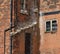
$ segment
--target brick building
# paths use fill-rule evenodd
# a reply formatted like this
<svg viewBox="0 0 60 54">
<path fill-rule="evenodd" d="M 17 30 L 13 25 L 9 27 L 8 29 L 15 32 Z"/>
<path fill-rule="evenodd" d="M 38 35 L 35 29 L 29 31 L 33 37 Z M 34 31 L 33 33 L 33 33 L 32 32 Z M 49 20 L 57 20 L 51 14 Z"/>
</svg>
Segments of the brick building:
<svg viewBox="0 0 60 54">
<path fill-rule="evenodd" d="M 38 28 L 39 30 L 38 25 L 38 21 L 37 23 L 38 19 L 38 0 L 32 0 L 32 3 L 31 0 L 26 1 L 28 0 L 17 0 L 19 1 L 15 1 L 14 5 L 15 7 L 14 8 L 16 21 L 15 22 L 16 27 L 15 28 L 15 32 L 12 33 L 13 39 L 13 54 L 38 54 L 39 52 L 39 41 L 38 41 L 40 36 L 39 35 L 38 30 L 39 32 Z M 19 4 L 19 5 L 18 6 L 18 4 Z M 30 4 L 31 4 L 31 5 L 30 6 Z M 18 46 L 17 47 L 17 45 L 18 45 Z"/>
<path fill-rule="evenodd" d="M 11 49 L 10 51 L 11 48 L 12 47 L 12 52 L 14 54 L 60 54 L 60 40 L 59 36 L 60 32 L 59 33 L 60 29 L 60 27 L 59 29 L 60 25 L 60 1 L 58 0 L 39 0 L 41 1 L 37 0 L 32 0 L 32 3 L 31 0 L 12 0 L 13 1 L 11 5 L 11 0 L 4 0 L 0 0 L 0 54 L 5 54 L 3 53 L 7 54 L 11 53 Z M 12 17 L 12 27 L 11 26 L 11 17 Z M 12 36 L 12 40 L 10 38 L 10 36 Z M 11 12 L 11 6 L 12 8 L 12 13 Z M 12 29 L 12 33 L 10 28 L 11 27 Z M 37 13 L 40 11 L 40 14 L 39 14 Z M 12 41 L 12 45 L 11 47 L 11 41 Z M 40 28 L 40 33 L 39 30 L 39 26 Z M 41 9 L 39 10 L 38 10 L 39 8 Z M 39 15 L 40 15 L 40 17 L 39 19 Z M 40 3 L 40 6 L 39 5 Z M 13 14 L 11 15 L 13 16 L 10 15 Z"/>
<path fill-rule="evenodd" d="M 41 27 L 45 29 L 41 29 L 40 33 L 41 31 L 40 35 L 41 33 L 41 42 L 40 46 L 41 54 L 60 54 L 60 0 L 39 0 L 41 1 L 40 6 L 40 11 L 42 12 L 41 17 L 43 19 L 40 20 L 42 25 Z"/>
<path fill-rule="evenodd" d="M 30 53 L 34 54 L 38 54 L 39 52 L 39 41 L 40 37 L 39 33 L 38 18 L 39 18 L 38 13 L 39 0 L 32 0 L 32 3 L 31 0 L 0 0 L 0 54 L 10 54 L 12 51 L 12 54 L 32 54 Z"/>
<path fill-rule="evenodd" d="M 10 24 L 10 1 L 8 0 L 0 0 L 0 54 L 4 54 L 4 30 L 8 28 L 9 28 Z M 7 37 L 9 40 L 8 36 Z M 9 33 L 9 32 L 8 31 L 8 33 Z M 7 45 L 8 45 L 8 44 L 7 43 Z M 8 48 L 7 49 L 8 51 Z"/>
</svg>

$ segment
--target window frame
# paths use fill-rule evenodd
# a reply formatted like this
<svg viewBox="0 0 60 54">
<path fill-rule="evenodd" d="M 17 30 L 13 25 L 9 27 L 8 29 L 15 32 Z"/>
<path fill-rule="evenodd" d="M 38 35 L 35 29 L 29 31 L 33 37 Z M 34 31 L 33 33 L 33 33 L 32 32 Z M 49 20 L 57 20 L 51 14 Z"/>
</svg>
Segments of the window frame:
<svg viewBox="0 0 60 54">
<path fill-rule="evenodd" d="M 52 19 L 54 20 L 51 20 L 51 23 L 55 20 L 57 25 L 58 25 L 58 20 L 56 19 Z M 52 32 L 56 32 L 58 30 L 53 31 L 55 30 L 52 30 L 52 27 L 51 30 Z M 51 26 L 53 27 L 52 24 Z"/>
<path fill-rule="evenodd" d="M 55 20 L 57 25 L 58 25 L 58 20 L 56 19 L 51 19 L 53 20 L 46 20 L 45 23 L 45 32 L 56 32 L 58 30 L 53 31 L 55 30 L 52 30 L 53 25 L 52 27 L 52 21 L 54 21 Z M 50 26 L 50 31 L 46 31 L 46 22 L 47 22 L 50 21 L 51 25 L 50 23 L 51 28 Z"/>
<path fill-rule="evenodd" d="M 46 31 L 46 22 L 50 21 L 50 22 L 51 23 L 51 21 L 52 20 L 46 20 L 45 23 L 45 32 L 50 32 L 51 30 L 51 27 L 50 29 L 50 31 Z M 50 26 L 52 25 L 50 24 Z"/>
</svg>

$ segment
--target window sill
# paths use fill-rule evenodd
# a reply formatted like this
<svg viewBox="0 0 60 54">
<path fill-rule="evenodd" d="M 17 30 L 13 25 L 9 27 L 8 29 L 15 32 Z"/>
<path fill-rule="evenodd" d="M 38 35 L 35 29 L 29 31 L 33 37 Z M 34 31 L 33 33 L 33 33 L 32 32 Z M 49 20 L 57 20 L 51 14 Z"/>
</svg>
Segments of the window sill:
<svg viewBox="0 0 60 54">
<path fill-rule="evenodd" d="M 50 33 L 52 31 L 45 31 L 45 33 Z"/>
<path fill-rule="evenodd" d="M 58 30 L 54 31 L 51 31 L 51 33 L 56 33 L 57 31 Z"/>
<path fill-rule="evenodd" d="M 21 14 L 25 14 L 28 15 L 28 14 L 27 10 L 21 10 L 20 12 Z"/>
<path fill-rule="evenodd" d="M 32 11 L 37 12 L 38 12 L 38 8 L 36 8 Z"/>
<path fill-rule="evenodd" d="M 57 31 L 58 30 L 54 31 L 45 31 L 45 33 L 56 33 Z"/>
</svg>

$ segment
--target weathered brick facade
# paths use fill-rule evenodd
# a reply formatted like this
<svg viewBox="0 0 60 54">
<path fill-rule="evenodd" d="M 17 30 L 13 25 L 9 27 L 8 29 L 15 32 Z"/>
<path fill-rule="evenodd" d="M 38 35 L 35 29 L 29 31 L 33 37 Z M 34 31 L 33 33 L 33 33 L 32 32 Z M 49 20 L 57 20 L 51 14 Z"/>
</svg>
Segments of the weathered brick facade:
<svg viewBox="0 0 60 54">
<path fill-rule="evenodd" d="M 45 23 L 42 24 L 44 24 L 43 28 L 44 28 L 42 32 L 43 32 L 43 35 L 41 37 L 41 45 L 40 46 L 41 54 L 60 54 L 60 42 L 59 44 L 60 40 L 60 1 L 58 0 L 40 0 L 41 2 L 40 11 L 44 12 L 42 13 L 47 13 L 47 14 L 42 16 L 43 20 L 43 22 L 48 21 L 46 20 L 51 20 L 56 19 L 58 23 L 57 24 L 57 31 L 54 33 L 50 32 L 46 32 L 45 29 Z M 55 12 L 56 12 L 56 13 L 55 14 Z M 59 13 L 58 14 L 58 12 L 59 12 Z"/>
<path fill-rule="evenodd" d="M 32 13 L 34 12 L 29 8 L 33 8 L 32 7 L 30 4 L 34 5 L 32 4 L 34 3 L 30 1 L 32 0 L 28 0 L 27 2 L 28 6 L 27 11 L 28 9 L 28 14 L 29 15 L 20 13 L 20 0 L 17 0 L 17 4 L 16 1 L 16 0 L 13 1 L 13 11 L 12 12 L 14 12 L 13 15 L 13 19 L 14 17 L 13 22 L 17 27 L 15 27 L 15 29 L 13 33 L 11 34 L 9 30 L 7 31 L 6 32 L 4 31 L 9 28 L 10 28 L 10 22 L 11 16 L 11 1 L 9 0 L 1 0 L 0 3 L 0 54 L 5 54 L 3 53 L 8 54 L 10 53 L 10 35 L 14 36 L 12 37 L 13 41 L 13 46 L 12 50 L 13 48 L 12 53 L 15 54 L 25 54 L 25 47 L 26 49 L 25 44 L 25 33 L 31 33 L 31 38 L 30 42 L 31 40 L 30 46 L 31 44 L 30 49 L 30 53 L 34 54 L 38 54 L 39 52 L 39 39 L 40 39 L 38 34 L 37 31 L 38 33 L 38 28 L 36 27 L 38 27 L 36 23 L 37 23 L 38 13 L 37 12 L 35 13 L 36 12 Z M 27 28 L 23 29 L 21 29 L 25 27 L 28 26 Z M 22 31 L 17 32 L 17 30 L 21 30 Z M 29 12 L 30 9 L 31 12 Z M 31 16 L 29 16 L 30 13 Z M 34 21 L 35 23 L 36 24 L 33 23 Z M 17 11 L 17 15 L 16 14 Z M 16 19 L 17 16 L 17 20 Z M 30 19 L 31 17 L 31 21 Z M 5 34 L 3 33 L 5 32 Z M 30 25 L 31 24 L 33 25 Z"/>
<path fill-rule="evenodd" d="M 0 54 L 4 54 L 4 30 L 8 28 L 9 28 L 10 24 L 10 0 L 0 0 Z M 8 45 L 9 41 L 8 39 L 10 38 L 6 39 L 8 40 L 6 45 Z M 9 49 L 7 48 L 6 48 L 7 50 Z M 8 52 L 6 53 L 8 54 Z M 8 35 L 7 36 L 8 38 Z"/>
<path fill-rule="evenodd" d="M 37 38 L 37 32 L 33 30 L 33 27 L 22 31 L 14 36 L 13 36 L 13 44 L 14 46 L 13 46 L 13 54 L 17 54 L 18 53 L 18 54 L 25 54 L 25 35 L 26 33 L 31 33 L 31 42 L 30 45 L 32 46 L 30 47 L 30 53 L 32 53 L 32 54 L 37 54 L 37 53 L 40 53 L 38 52 L 40 50 L 38 49 L 38 41 L 37 42 L 38 38 Z M 37 28 L 34 28 L 37 29 Z M 33 31 L 32 30 L 33 30 Z M 34 43 L 35 42 L 35 43 Z"/>
<path fill-rule="evenodd" d="M 15 12 L 16 12 L 16 8 L 17 8 L 17 15 L 16 15 L 16 13 L 15 13 L 15 16 L 17 16 L 17 21 L 15 21 L 16 23 L 15 24 L 17 24 L 17 26 L 15 30 L 16 30 L 15 32 L 20 29 L 20 32 L 19 33 L 16 33 L 17 34 L 13 33 L 13 34 L 15 34 L 15 35 L 13 35 L 13 45 L 14 47 L 13 47 L 13 54 L 17 54 L 18 53 L 18 54 L 25 54 L 28 53 L 29 54 L 29 52 L 28 51 L 26 52 L 26 33 L 28 33 L 31 34 L 31 39 L 30 39 L 30 46 L 29 46 L 29 43 L 27 44 L 27 46 L 29 46 L 28 48 L 30 47 L 30 53 L 32 53 L 32 54 L 38 54 L 39 53 L 39 39 L 40 39 L 40 37 L 38 33 L 38 27 L 36 23 L 38 18 L 38 12 L 35 13 L 35 12 L 34 13 L 32 8 L 34 8 L 34 6 L 33 6 L 34 4 L 33 2 L 34 2 L 34 0 L 32 0 L 32 3 L 31 0 L 29 0 L 27 1 L 27 5 L 29 5 L 27 6 L 27 14 L 26 13 L 21 13 L 21 9 L 20 9 L 20 0 L 17 1 L 17 4 L 15 0 L 15 8 L 14 9 L 15 9 Z M 30 5 L 30 4 L 32 4 Z M 33 22 L 35 22 L 33 23 Z M 19 45 L 17 46 L 17 45 Z M 19 4 L 19 5 L 18 5 Z M 16 5 L 17 5 L 17 6 Z M 16 40 L 15 39 L 16 39 Z M 29 40 L 28 40 L 29 41 Z M 28 50 L 29 50 L 29 49 Z"/>
</svg>

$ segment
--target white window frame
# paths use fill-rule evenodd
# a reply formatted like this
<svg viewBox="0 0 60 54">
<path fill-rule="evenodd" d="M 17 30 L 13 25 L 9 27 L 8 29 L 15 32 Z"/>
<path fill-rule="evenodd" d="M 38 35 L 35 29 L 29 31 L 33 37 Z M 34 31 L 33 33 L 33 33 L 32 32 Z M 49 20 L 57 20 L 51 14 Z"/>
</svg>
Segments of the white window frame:
<svg viewBox="0 0 60 54">
<path fill-rule="evenodd" d="M 45 23 L 45 32 L 55 32 L 57 31 L 53 31 L 52 28 L 52 21 L 56 20 L 56 21 L 58 25 L 58 20 L 57 19 L 54 19 L 50 20 L 46 20 Z M 46 22 L 47 22 L 50 21 L 51 25 L 50 23 L 51 29 L 50 31 L 46 31 Z"/>
</svg>

